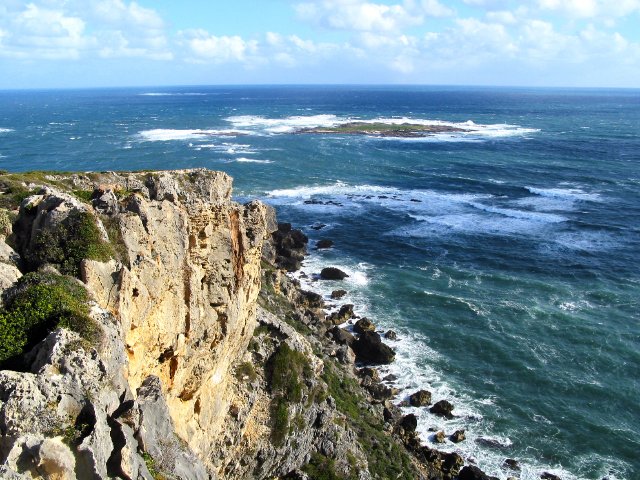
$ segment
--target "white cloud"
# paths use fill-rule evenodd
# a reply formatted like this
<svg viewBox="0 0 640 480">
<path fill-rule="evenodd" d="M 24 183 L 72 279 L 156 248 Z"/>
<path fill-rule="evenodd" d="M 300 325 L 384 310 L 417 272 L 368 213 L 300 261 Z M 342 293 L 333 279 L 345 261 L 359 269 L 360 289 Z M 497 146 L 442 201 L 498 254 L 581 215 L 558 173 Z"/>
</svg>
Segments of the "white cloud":
<svg viewBox="0 0 640 480">
<path fill-rule="evenodd" d="M 257 46 L 257 42 L 253 41 L 246 41 L 239 36 L 219 36 L 213 35 L 206 31 L 201 30 L 188 30 L 180 33 L 194 61 L 208 61 L 216 63 L 237 62 L 242 62 L 247 60 L 248 56 L 256 52 Z"/>
<path fill-rule="evenodd" d="M 625 16 L 635 12 L 640 12 L 640 0 L 538 0 L 538 6 L 544 10 L 558 11 L 574 18 L 594 18 L 599 17 L 608 18 Z"/>
<path fill-rule="evenodd" d="M 332 29 L 354 31 L 380 31 L 395 32 L 409 26 L 420 25 L 423 21 L 423 16 L 413 11 L 415 7 L 414 2 L 407 2 L 408 7 L 413 7 L 411 12 L 405 5 L 396 4 L 390 5 L 379 3 L 374 3 L 361 0 L 324 0 L 317 2 L 300 3 L 295 7 L 299 17 L 304 20 Z M 436 4 L 438 2 L 426 2 Z"/>
</svg>

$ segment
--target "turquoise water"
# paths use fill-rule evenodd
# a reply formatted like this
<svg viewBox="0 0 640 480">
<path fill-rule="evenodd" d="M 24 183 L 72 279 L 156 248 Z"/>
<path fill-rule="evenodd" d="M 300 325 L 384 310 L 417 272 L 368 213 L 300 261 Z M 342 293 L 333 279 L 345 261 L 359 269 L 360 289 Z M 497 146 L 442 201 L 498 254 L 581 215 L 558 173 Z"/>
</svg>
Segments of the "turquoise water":
<svg viewBox="0 0 640 480">
<path fill-rule="evenodd" d="M 435 400 L 448 397 L 456 407 L 457 418 L 446 422 L 420 411 L 420 430 L 428 443 L 430 427 L 467 430 L 467 441 L 447 449 L 459 449 L 484 469 L 504 479 L 509 474 L 500 467 L 505 458 L 518 458 L 524 468 L 520 478 L 537 478 L 542 471 L 553 471 L 565 478 L 640 478 L 640 313 L 640 90 L 557 90 L 384 87 L 194 87 L 173 89 L 0 92 L 0 169 L 105 170 L 205 167 L 227 171 L 235 178 L 235 193 L 239 200 L 258 197 L 278 207 L 280 217 L 304 228 L 312 239 L 331 238 L 335 248 L 311 254 L 303 269 L 309 275 L 328 265 L 340 266 L 351 274 L 344 284 L 359 312 L 400 333 L 398 362 L 389 369 L 408 393 L 421 386 L 433 391 Z M 298 127 L 330 125 L 351 119 L 387 119 L 399 117 L 425 122 L 447 122 L 470 130 L 463 134 L 445 134 L 418 140 L 292 134 Z M 309 281 L 310 287 L 327 293 L 335 286 Z M 322 230 L 310 229 L 313 224 L 327 224 Z"/>
</svg>

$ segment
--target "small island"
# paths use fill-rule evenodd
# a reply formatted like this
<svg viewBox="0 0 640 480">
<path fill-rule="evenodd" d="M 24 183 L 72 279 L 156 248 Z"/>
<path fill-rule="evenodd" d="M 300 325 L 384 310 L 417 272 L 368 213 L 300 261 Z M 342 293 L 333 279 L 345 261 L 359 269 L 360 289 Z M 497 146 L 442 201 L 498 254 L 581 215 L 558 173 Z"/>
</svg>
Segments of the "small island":
<svg viewBox="0 0 640 480">
<path fill-rule="evenodd" d="M 330 127 L 322 127 L 304 128 L 296 131 L 295 133 L 302 134 L 346 134 L 361 135 L 381 137 L 403 137 L 412 138 L 444 133 L 452 133 L 467 132 L 468 130 L 448 125 L 438 125 L 434 124 L 428 125 L 420 124 L 404 123 L 400 124 L 379 122 L 372 123 L 366 122 L 350 122 Z"/>
</svg>

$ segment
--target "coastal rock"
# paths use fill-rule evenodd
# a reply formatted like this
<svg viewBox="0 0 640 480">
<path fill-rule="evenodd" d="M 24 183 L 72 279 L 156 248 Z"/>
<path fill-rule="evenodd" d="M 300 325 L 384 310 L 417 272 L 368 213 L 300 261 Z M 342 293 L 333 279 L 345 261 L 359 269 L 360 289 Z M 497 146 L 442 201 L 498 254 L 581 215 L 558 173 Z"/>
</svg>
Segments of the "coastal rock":
<svg viewBox="0 0 640 480">
<path fill-rule="evenodd" d="M 439 431 L 434 434 L 434 439 L 435 443 L 443 444 L 446 440 L 446 435 L 445 437 L 444 431 Z"/>
<path fill-rule="evenodd" d="M 384 335 L 384 338 L 389 340 L 393 340 L 394 341 L 398 339 L 397 333 L 396 332 L 392 330 L 388 330 Z"/>
<path fill-rule="evenodd" d="M 400 419 L 399 426 L 401 427 L 407 432 L 414 432 L 417 427 L 417 419 L 416 415 L 412 414 L 407 414 Z"/>
<path fill-rule="evenodd" d="M 419 390 L 409 396 L 409 404 L 414 407 L 420 407 L 431 404 L 431 392 L 424 390 Z"/>
<path fill-rule="evenodd" d="M 370 367 L 364 367 L 362 368 L 357 370 L 357 372 L 356 372 L 359 377 L 364 379 L 367 378 L 374 382 L 379 382 L 380 378 L 378 370 L 374 368 Z"/>
<path fill-rule="evenodd" d="M 333 340 L 337 343 L 345 345 L 352 346 L 356 339 L 351 333 L 337 326 L 330 330 Z"/>
<path fill-rule="evenodd" d="M 324 249 L 331 248 L 334 244 L 335 243 L 331 240 L 327 239 L 322 239 L 316 242 L 316 249 Z"/>
<path fill-rule="evenodd" d="M 562 479 L 558 476 L 552 473 L 548 472 L 543 472 L 540 477 L 543 480 L 560 480 Z"/>
<path fill-rule="evenodd" d="M 454 443 L 459 443 L 465 440 L 466 438 L 465 434 L 465 430 L 461 429 L 460 430 L 456 430 L 453 434 L 450 435 L 449 439 Z"/>
<path fill-rule="evenodd" d="M 347 293 L 347 291 L 345 290 L 339 289 L 331 292 L 331 296 L 330 294 L 331 299 L 340 299 L 346 295 Z"/>
<path fill-rule="evenodd" d="M 490 480 L 490 477 L 477 467 L 468 465 L 463 467 L 460 471 L 458 476 L 458 480 Z"/>
<path fill-rule="evenodd" d="M 342 280 L 350 275 L 335 267 L 326 267 L 321 270 L 320 279 L 325 280 Z"/>
<path fill-rule="evenodd" d="M 434 414 L 442 416 L 448 418 L 453 418 L 452 412 L 454 408 L 452 404 L 446 400 L 441 400 L 436 403 L 430 408 L 430 412 Z"/>
<path fill-rule="evenodd" d="M 394 397 L 398 393 L 398 389 L 384 385 L 381 383 L 374 382 L 365 387 L 369 392 L 374 400 L 379 401 L 384 401 L 389 400 Z"/>
<path fill-rule="evenodd" d="M 395 357 L 395 351 L 381 341 L 380 335 L 375 332 L 367 331 L 362 333 L 353 345 L 353 349 L 356 355 L 357 360 L 365 363 L 384 364 L 388 364 L 394 361 Z"/>
<path fill-rule="evenodd" d="M 354 309 L 354 305 L 350 304 L 346 304 L 341 306 L 339 310 L 330 314 L 327 318 L 327 321 L 334 325 L 338 325 L 343 323 L 347 321 L 355 316 Z"/>
<path fill-rule="evenodd" d="M 518 461 L 514 459 L 507 458 L 503 463 L 503 468 L 504 468 L 515 471 L 520 471 L 520 466 Z"/>
<path fill-rule="evenodd" d="M 276 257 L 275 262 L 279 267 L 290 272 L 300 270 L 302 261 L 307 252 L 308 237 L 302 231 L 297 229 L 293 229 L 290 223 L 281 223 L 277 225 L 277 230 L 272 235 L 272 241 L 275 248 Z"/>
<path fill-rule="evenodd" d="M 356 322 L 353 328 L 354 332 L 361 334 L 367 331 L 375 331 L 375 326 L 368 318 L 364 317 L 363 317 Z"/>
</svg>

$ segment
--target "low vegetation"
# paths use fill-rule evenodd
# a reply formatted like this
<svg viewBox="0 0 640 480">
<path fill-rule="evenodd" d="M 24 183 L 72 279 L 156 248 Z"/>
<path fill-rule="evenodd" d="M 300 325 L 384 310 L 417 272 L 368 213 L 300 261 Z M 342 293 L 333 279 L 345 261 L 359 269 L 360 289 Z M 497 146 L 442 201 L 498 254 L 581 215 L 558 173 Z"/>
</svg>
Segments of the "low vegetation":
<svg viewBox="0 0 640 480">
<path fill-rule="evenodd" d="M 95 345 L 101 341 L 101 328 L 89 317 L 88 294 L 84 287 L 71 277 L 49 273 L 29 273 L 19 280 L 12 295 L 0 310 L 0 368 L 15 365 L 22 354 L 46 337 L 48 333 L 59 327 L 65 328 L 77 332 L 88 344 Z"/>
</svg>

